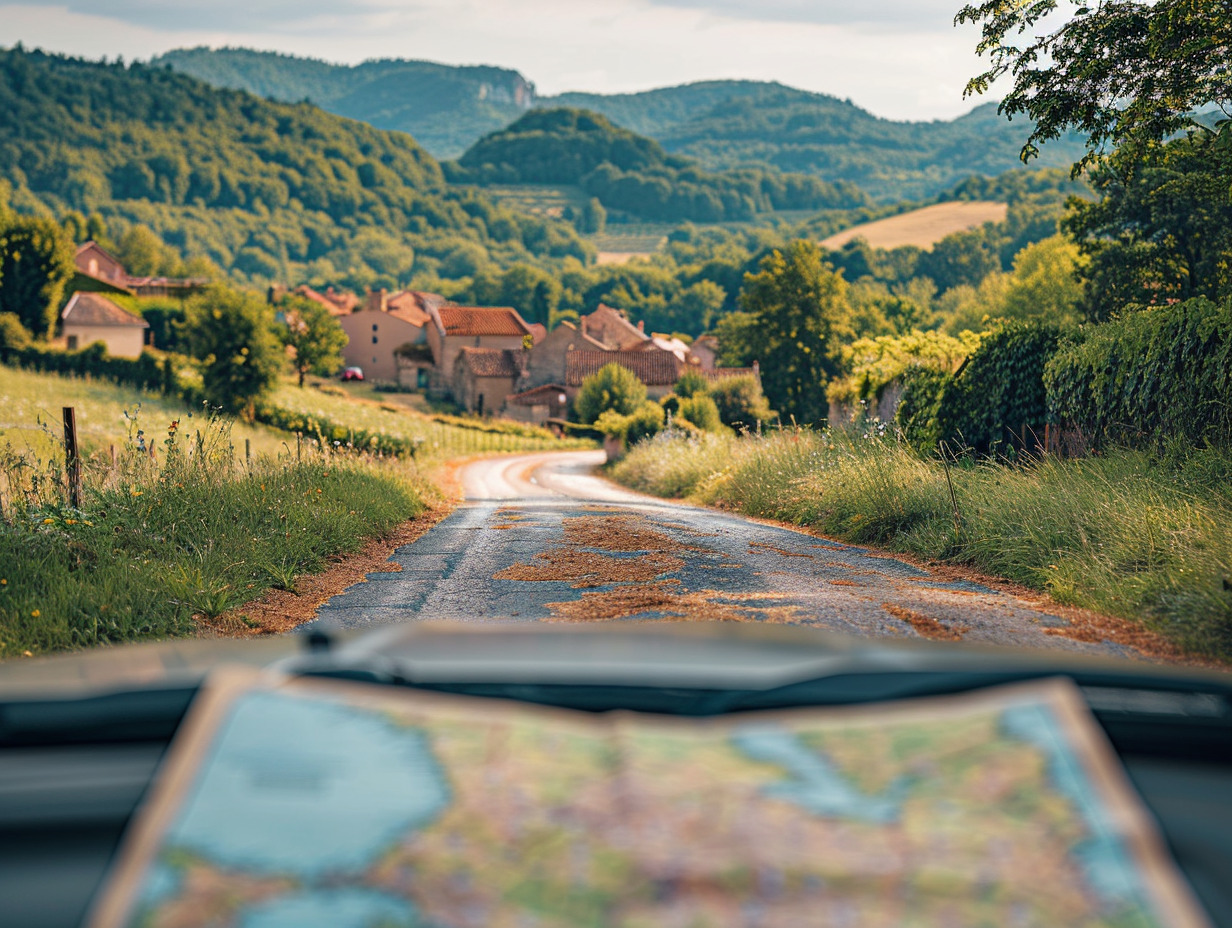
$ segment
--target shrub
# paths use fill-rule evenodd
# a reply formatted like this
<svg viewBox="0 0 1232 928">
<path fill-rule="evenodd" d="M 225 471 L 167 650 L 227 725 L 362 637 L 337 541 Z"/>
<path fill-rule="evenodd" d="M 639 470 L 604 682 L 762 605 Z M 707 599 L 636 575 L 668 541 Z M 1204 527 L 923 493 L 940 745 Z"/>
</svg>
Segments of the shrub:
<svg viewBox="0 0 1232 928">
<path fill-rule="evenodd" d="M 673 392 L 682 398 L 688 398 L 700 394 L 708 393 L 708 383 L 706 377 L 699 371 L 691 369 L 686 369 L 675 384 Z"/>
<path fill-rule="evenodd" d="M 646 400 L 631 414 L 623 415 L 615 410 L 607 410 L 595 421 L 595 428 L 605 435 L 620 439 L 630 446 L 646 438 L 652 437 L 662 430 L 665 420 L 664 408 L 654 401 Z"/>
<path fill-rule="evenodd" d="M 176 358 L 146 349 L 137 359 L 109 357 L 102 342 L 96 342 L 78 351 L 65 351 L 34 343 L 18 346 L 7 342 L 11 335 L 0 330 L 0 363 L 51 373 L 88 376 L 139 389 L 159 391 L 165 394 L 182 394 L 191 402 L 193 398 L 191 389 L 186 386 L 177 370 Z"/>
<path fill-rule="evenodd" d="M 690 423 L 703 431 L 710 432 L 720 432 L 723 428 L 717 406 L 712 398 L 704 394 L 699 394 L 681 399 L 677 419 Z"/>
<path fill-rule="evenodd" d="M 10 348 L 17 349 L 25 348 L 30 345 L 32 338 L 30 333 L 22 323 L 20 318 L 15 313 L 7 312 L 0 312 L 0 351 Z"/>
<path fill-rule="evenodd" d="M 944 371 L 922 367 L 909 369 L 903 376 L 903 391 L 895 413 L 895 423 L 909 442 L 920 449 L 934 449 L 941 439 L 937 423 L 937 414 L 945 387 L 952 379 L 952 375 Z"/>
<path fill-rule="evenodd" d="M 575 403 L 575 409 L 580 420 L 584 423 L 595 423 L 602 413 L 610 409 L 622 415 L 632 414 L 646 399 L 646 387 L 633 372 L 611 362 L 583 381 Z"/>
<path fill-rule="evenodd" d="M 1130 312 L 1111 322 L 1083 328 L 1064 344 L 1046 365 L 1044 377 L 1050 414 L 1055 422 L 1080 428 L 1089 443 L 1156 444 L 1177 437 L 1196 444 L 1232 445 L 1232 299 L 1219 306 L 1202 297 L 1173 305 Z"/>
<path fill-rule="evenodd" d="M 749 374 L 722 378 L 711 385 L 710 396 L 717 408 L 720 420 L 729 427 L 754 429 L 759 423 L 769 423 L 778 416 L 770 407 L 756 376 Z"/>
<path fill-rule="evenodd" d="M 903 399 L 907 406 L 896 418 L 919 448 L 933 449 L 938 441 L 955 442 L 987 454 L 1007 445 L 1012 447 L 1019 436 L 1042 435 L 1047 417 L 1047 404 L 1043 380 L 1044 366 L 1058 347 L 1062 331 L 1056 326 L 1037 323 L 1005 322 L 983 337 L 979 347 L 953 376 L 914 375 Z"/>
</svg>

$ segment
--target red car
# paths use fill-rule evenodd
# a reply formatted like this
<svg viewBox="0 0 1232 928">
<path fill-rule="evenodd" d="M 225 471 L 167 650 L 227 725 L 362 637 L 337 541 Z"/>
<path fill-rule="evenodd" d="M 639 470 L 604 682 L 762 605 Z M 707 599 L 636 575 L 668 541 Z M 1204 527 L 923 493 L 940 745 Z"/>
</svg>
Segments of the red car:
<svg viewBox="0 0 1232 928">
<path fill-rule="evenodd" d="M 340 379 L 343 381 L 364 381 L 364 374 L 362 368 L 355 366 L 345 368 L 342 372 Z"/>
</svg>

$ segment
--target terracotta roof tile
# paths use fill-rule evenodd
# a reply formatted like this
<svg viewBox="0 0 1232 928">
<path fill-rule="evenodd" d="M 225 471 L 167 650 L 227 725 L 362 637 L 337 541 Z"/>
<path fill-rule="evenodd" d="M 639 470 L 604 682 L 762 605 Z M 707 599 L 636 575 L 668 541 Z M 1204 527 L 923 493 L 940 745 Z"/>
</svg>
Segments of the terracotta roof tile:
<svg viewBox="0 0 1232 928">
<path fill-rule="evenodd" d="M 742 367 L 740 368 L 726 368 L 698 369 L 698 372 L 702 374 L 710 381 L 716 381 L 735 377 L 752 376 L 760 380 L 760 374 L 759 369 L 751 367 Z"/>
<path fill-rule="evenodd" d="M 672 385 L 679 379 L 681 365 L 677 358 L 669 352 L 659 351 L 596 351 L 578 350 L 566 354 L 566 383 L 570 386 L 579 386 L 584 379 L 596 373 L 607 364 L 615 363 L 631 371 L 647 386 Z"/>
<path fill-rule="evenodd" d="M 80 291 L 73 294 L 61 315 L 62 320 L 67 324 L 98 326 L 128 326 L 148 328 L 148 322 L 97 293 Z"/>
<path fill-rule="evenodd" d="M 549 405 L 558 403 L 560 396 L 566 392 L 566 387 L 558 384 L 548 384 L 508 396 L 506 402 L 518 405 L 528 406 L 541 405 Z"/>
<path fill-rule="evenodd" d="M 520 371 L 512 349 L 501 349 L 465 347 L 460 350 L 459 361 L 468 367 L 475 377 L 517 377 Z"/>
<path fill-rule="evenodd" d="M 446 335 L 453 336 L 522 336 L 530 334 L 530 329 L 515 309 L 507 307 L 485 307 L 441 306 L 437 311 Z"/>
</svg>

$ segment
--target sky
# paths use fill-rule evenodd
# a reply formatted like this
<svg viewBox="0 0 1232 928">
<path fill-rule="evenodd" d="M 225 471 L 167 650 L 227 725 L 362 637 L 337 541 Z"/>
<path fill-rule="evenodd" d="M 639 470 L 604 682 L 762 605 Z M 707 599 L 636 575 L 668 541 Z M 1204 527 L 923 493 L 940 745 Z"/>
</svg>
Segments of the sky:
<svg viewBox="0 0 1232 928">
<path fill-rule="evenodd" d="M 424 59 L 451 64 L 491 64 L 517 69 L 545 95 L 571 90 L 611 93 L 636 91 L 700 80 L 731 78 L 771 80 L 848 99 L 878 115 L 895 119 L 949 119 L 984 101 L 962 98 L 963 85 L 980 68 L 974 28 L 951 25 L 962 0 L 517 0 L 186 0 L 65 0 L 10 3 L 0 0 L 0 46 L 24 45 L 93 58 L 144 59 L 176 47 L 233 45 L 352 63 L 379 57 Z"/>
</svg>

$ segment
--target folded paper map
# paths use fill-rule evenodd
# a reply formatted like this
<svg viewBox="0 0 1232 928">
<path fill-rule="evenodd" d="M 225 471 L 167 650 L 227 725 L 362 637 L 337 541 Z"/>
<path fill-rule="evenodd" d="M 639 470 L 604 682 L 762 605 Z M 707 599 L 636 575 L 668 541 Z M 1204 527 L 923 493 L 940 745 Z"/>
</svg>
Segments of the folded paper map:
<svg viewBox="0 0 1232 928">
<path fill-rule="evenodd" d="M 584 714 L 508 702 L 323 681 L 289 680 L 229 672 L 207 683 L 171 749 L 152 794 L 132 826 L 90 923 L 98 928 L 218 926 L 241 928 L 388 928 L 392 926 L 620 926 L 624 928 L 732 926 L 1190 926 L 1207 925 L 1075 687 L 1061 680 L 869 707 L 810 709 L 686 719 L 630 713 Z"/>
</svg>

